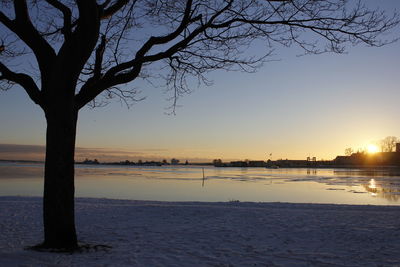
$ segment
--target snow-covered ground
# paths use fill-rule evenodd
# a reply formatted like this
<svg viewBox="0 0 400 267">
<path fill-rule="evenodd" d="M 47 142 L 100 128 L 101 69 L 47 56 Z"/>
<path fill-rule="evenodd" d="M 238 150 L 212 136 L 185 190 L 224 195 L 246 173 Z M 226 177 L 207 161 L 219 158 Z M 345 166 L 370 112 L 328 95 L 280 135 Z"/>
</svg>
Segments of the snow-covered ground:
<svg viewBox="0 0 400 267">
<path fill-rule="evenodd" d="M 41 199 L 33 197 L 0 197 L 0 266 L 400 266 L 400 207 L 392 206 L 370 206 L 264 203 L 252 203 L 230 202 L 220 203 L 186 202 L 163 202 L 93 199 L 76 199 L 77 225 L 79 240 L 86 243 L 111 245 L 112 249 L 72 254 L 37 252 L 24 250 L 25 246 L 37 244 L 42 239 Z"/>
</svg>

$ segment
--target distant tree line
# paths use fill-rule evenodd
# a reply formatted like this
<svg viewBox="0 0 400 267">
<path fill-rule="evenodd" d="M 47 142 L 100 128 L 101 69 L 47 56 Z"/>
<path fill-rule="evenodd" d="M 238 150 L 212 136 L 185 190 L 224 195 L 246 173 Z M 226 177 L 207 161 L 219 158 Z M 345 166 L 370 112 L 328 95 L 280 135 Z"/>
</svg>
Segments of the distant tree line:
<svg viewBox="0 0 400 267">
<path fill-rule="evenodd" d="M 173 165 L 189 165 L 189 163 L 187 159 L 184 163 L 181 163 L 178 159 L 172 158 L 170 164 L 165 158 L 161 161 L 144 161 L 140 159 L 136 162 L 127 160 L 118 162 L 110 162 L 106 163 L 104 162 L 100 162 L 96 159 L 92 160 L 87 158 L 86 159 L 80 162 L 75 162 L 78 164 L 98 164 L 119 165 L 137 165 L 152 166 Z"/>
<path fill-rule="evenodd" d="M 396 143 L 400 142 L 399 138 L 398 138 L 394 136 L 388 136 L 386 137 L 380 141 L 379 145 L 382 152 L 394 152 L 396 147 Z"/>
<path fill-rule="evenodd" d="M 376 142 L 376 144 L 379 148 L 381 152 L 394 152 L 396 147 L 396 144 L 400 142 L 400 140 L 398 137 L 392 136 L 388 136 Z M 350 156 L 355 152 L 352 147 L 351 149 L 350 147 L 345 149 L 345 154 L 346 156 Z M 357 151 L 358 153 L 362 153 L 366 152 L 365 149 L 358 149 Z"/>
</svg>

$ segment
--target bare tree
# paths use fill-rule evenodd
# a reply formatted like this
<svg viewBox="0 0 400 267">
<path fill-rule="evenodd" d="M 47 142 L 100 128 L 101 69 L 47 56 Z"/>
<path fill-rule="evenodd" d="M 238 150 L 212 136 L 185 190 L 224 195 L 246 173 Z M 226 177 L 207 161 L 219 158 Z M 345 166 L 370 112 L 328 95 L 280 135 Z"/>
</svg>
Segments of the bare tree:
<svg viewBox="0 0 400 267">
<path fill-rule="evenodd" d="M 346 148 L 345 151 L 345 155 L 347 156 L 351 156 L 354 152 L 352 148 Z"/>
<path fill-rule="evenodd" d="M 393 152 L 396 146 L 396 142 L 397 144 L 399 141 L 399 139 L 397 137 L 393 136 L 388 136 L 386 137 L 380 141 L 380 145 L 382 153 L 383 152 Z"/>
<path fill-rule="evenodd" d="M 329 1 L 323 0 L 181 0 L 173 1 L 151 0 L 1 0 L 0 20 L 0 80 L 5 91 L 15 85 L 24 89 L 32 100 L 44 110 L 47 123 L 44 199 L 44 240 L 42 247 L 75 249 L 77 245 L 74 217 L 74 159 L 76 128 L 79 110 L 86 105 L 103 105 L 109 98 L 116 97 L 128 104 L 138 100 L 136 90 L 130 87 L 136 79 L 146 79 L 152 82 L 162 81 L 172 92 L 172 108 L 176 107 L 176 100 L 197 82 L 209 84 L 205 74 L 216 69 L 254 71 L 268 58 L 275 46 L 298 46 L 306 53 L 343 52 L 346 45 L 362 43 L 372 46 L 379 46 L 387 43 L 379 36 L 399 24 L 397 14 L 389 17 L 383 12 L 366 8 L 361 2 L 342 0 Z M 266 44 L 262 54 L 251 53 L 252 44 L 257 40 Z"/>
</svg>

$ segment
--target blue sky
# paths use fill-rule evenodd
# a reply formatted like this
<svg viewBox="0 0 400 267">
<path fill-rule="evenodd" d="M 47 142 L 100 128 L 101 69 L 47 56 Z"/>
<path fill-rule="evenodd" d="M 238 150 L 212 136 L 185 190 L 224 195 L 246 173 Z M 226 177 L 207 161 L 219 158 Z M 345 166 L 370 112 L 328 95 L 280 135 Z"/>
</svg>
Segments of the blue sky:
<svg viewBox="0 0 400 267">
<path fill-rule="evenodd" d="M 198 160 L 218 158 L 227 159 L 267 159 L 270 152 L 274 158 L 304 159 L 309 156 L 315 156 L 319 159 L 331 159 L 344 152 L 344 148 L 351 147 L 356 150 L 389 135 L 400 136 L 399 116 L 400 112 L 400 42 L 378 48 L 370 48 L 363 45 L 348 48 L 345 55 L 326 54 L 297 57 L 298 49 L 276 49 L 273 62 L 266 63 L 257 73 L 248 73 L 217 71 L 208 76 L 214 82 L 212 86 L 201 86 L 178 101 L 180 105 L 175 115 L 166 115 L 166 108 L 171 104 L 163 90 L 141 82 L 133 83 L 147 98 L 128 109 L 115 100 L 105 107 L 96 109 L 84 108 L 80 113 L 78 126 L 77 147 L 101 149 L 100 158 L 107 160 L 106 151 L 124 151 L 122 157 L 158 159 L 175 157 L 181 159 Z M 0 144 L 45 145 L 45 121 L 42 110 L 32 103 L 19 87 L 5 92 L 0 92 Z M 380 0 L 386 9 L 400 8 L 400 0 Z M 398 32 L 388 37 L 399 36 Z"/>
</svg>

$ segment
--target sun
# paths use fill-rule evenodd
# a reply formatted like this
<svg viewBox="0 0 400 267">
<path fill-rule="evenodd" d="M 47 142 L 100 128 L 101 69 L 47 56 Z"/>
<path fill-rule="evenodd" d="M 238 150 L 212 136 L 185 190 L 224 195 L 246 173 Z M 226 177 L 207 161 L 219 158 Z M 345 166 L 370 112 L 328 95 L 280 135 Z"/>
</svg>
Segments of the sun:
<svg viewBox="0 0 400 267">
<path fill-rule="evenodd" d="M 379 150 L 379 149 L 376 145 L 370 144 L 367 146 L 367 152 L 373 154 L 373 153 L 377 153 Z"/>
</svg>

